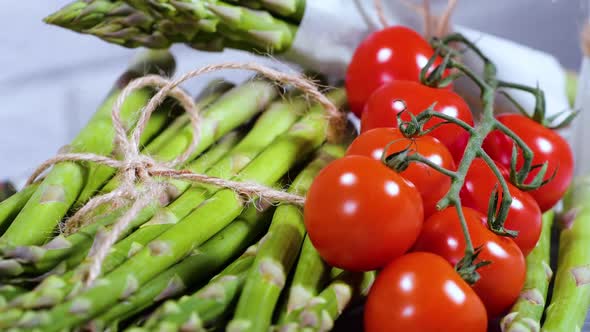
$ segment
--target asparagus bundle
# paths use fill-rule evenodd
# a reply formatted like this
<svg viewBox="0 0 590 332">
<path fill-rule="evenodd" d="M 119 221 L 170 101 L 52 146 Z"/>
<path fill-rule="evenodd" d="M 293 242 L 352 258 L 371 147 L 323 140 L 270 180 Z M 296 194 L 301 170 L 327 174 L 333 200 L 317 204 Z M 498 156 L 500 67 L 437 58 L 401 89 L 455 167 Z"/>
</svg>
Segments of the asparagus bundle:
<svg viewBox="0 0 590 332">
<path fill-rule="evenodd" d="M 589 218 L 590 209 L 588 205 L 590 182 L 588 177 L 577 179 L 564 199 L 565 207 L 567 212 L 563 217 L 560 235 L 559 253 L 552 298 L 550 303 L 545 312 L 546 317 L 541 330 L 546 332 L 561 331 L 580 331 L 583 327 L 585 318 L 590 307 L 589 271 L 590 265 L 588 239 L 590 235 Z"/>
<path fill-rule="evenodd" d="M 46 22 L 82 33 L 94 35 L 106 41 L 128 47 L 168 48 L 172 43 L 184 43 L 198 49 L 211 50 L 220 50 L 227 47 L 251 50 L 282 52 L 289 49 L 294 39 L 298 24 L 303 15 L 306 0 L 207 0 L 153 1 L 131 0 L 78 0 L 68 5 L 45 19 Z"/>
<path fill-rule="evenodd" d="M 206 282 L 244 248 L 256 242 L 265 226 L 265 199 L 253 205 L 232 190 L 168 178 L 166 197 L 162 197 L 142 210 L 125 230 L 103 262 L 100 277 L 90 288 L 83 287 L 82 280 L 87 267 L 84 258 L 93 252 L 95 245 L 130 207 L 115 205 L 104 205 L 97 208 L 71 229 L 71 234 L 61 234 L 43 241 L 5 242 L 2 248 L 3 257 L 0 261 L 0 274 L 9 285 L 1 289 L 0 324 L 1 329 L 57 331 L 77 328 L 85 325 L 90 328 L 124 327 L 136 314 L 146 314 L 154 303 L 183 293 Z M 229 90 L 229 85 L 222 84 L 200 98 L 200 107 L 208 105 L 202 114 L 199 145 L 182 167 L 193 172 L 241 181 L 272 185 L 283 178 L 288 181 L 287 171 L 302 164 L 326 140 L 328 121 L 322 107 L 317 105 L 304 112 L 308 103 L 303 96 L 289 93 L 270 105 L 277 93 L 275 86 L 263 80 L 255 79 Z M 193 130 L 187 115 L 171 120 L 170 104 L 162 104 L 159 112 L 165 115 L 159 127 L 145 143 L 144 152 L 161 161 L 172 160 L 184 152 L 192 140 Z M 104 166 L 71 164 L 76 167 L 102 168 L 78 190 L 66 212 L 74 213 L 78 207 L 94 195 L 110 192 L 119 186 L 120 178 L 112 177 L 114 170 Z M 0 205 L 6 224 L 18 228 L 32 221 L 21 218 L 27 203 L 32 201 L 44 182 L 28 187 Z M 291 186 L 291 193 L 302 194 L 310 184 L 315 174 L 333 158 L 343 154 L 344 146 L 326 145 L 319 154 L 317 159 L 306 167 Z M 278 209 L 272 231 L 288 232 L 289 224 L 300 226 L 294 244 L 299 248 L 303 240 L 302 225 L 299 208 L 285 204 Z M 267 235 L 268 242 L 263 243 L 260 258 L 272 257 L 274 248 L 280 256 L 290 257 L 292 265 L 300 250 L 275 245 L 281 240 Z M 243 257 L 223 271 L 246 275 L 246 261 Z M 336 106 L 345 103 L 344 90 L 335 89 L 327 95 Z M 219 308 L 216 300 L 213 312 L 227 312 L 237 304 L 229 300 Z M 249 121 L 262 109 L 268 109 L 250 126 L 237 127 Z M 230 283 L 236 299 L 242 286 Z M 48 229 L 50 223 L 43 217 L 38 222 Z M 51 232 L 61 220 L 62 216 L 52 224 Z M 292 221 L 278 222 L 284 215 Z M 251 257 L 249 265 L 260 264 Z M 269 309 L 272 314 L 274 303 L 270 300 Z"/>
</svg>

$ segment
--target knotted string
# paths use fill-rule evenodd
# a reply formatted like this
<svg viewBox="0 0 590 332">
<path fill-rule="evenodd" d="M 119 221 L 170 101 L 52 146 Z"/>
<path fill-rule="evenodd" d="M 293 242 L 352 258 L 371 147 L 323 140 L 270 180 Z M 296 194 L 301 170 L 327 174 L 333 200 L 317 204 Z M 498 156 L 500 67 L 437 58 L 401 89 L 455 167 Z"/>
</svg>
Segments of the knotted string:
<svg viewBox="0 0 590 332">
<path fill-rule="evenodd" d="M 139 212 L 165 192 L 167 186 L 163 180 L 156 180 L 155 177 L 167 179 L 179 179 L 231 189 L 237 193 L 250 197 L 257 196 L 271 202 L 295 204 L 301 206 L 306 202 L 304 197 L 256 184 L 222 179 L 175 168 L 187 161 L 195 150 L 200 138 L 200 118 L 199 111 L 192 98 L 177 86 L 186 81 L 203 74 L 226 69 L 252 70 L 278 83 L 294 86 L 323 107 L 329 120 L 328 139 L 335 140 L 345 126 L 345 117 L 329 99 L 321 93 L 313 83 L 299 75 L 285 73 L 253 63 L 223 63 L 204 67 L 189 72 L 172 81 L 158 75 L 150 75 L 136 79 L 124 88 L 115 103 L 112 112 L 112 120 L 115 133 L 114 150 L 121 159 L 86 153 L 69 153 L 59 154 L 43 163 L 33 173 L 27 182 L 32 183 L 37 177 L 54 164 L 67 161 L 81 161 L 97 163 L 117 169 L 121 182 L 118 188 L 109 193 L 97 196 L 90 200 L 73 216 L 66 222 L 77 224 L 90 212 L 105 204 L 124 200 L 132 202 L 131 206 L 113 226 L 107 236 L 98 239 L 89 255 L 89 267 L 83 278 L 84 283 L 88 288 L 100 276 L 103 262 L 112 247 Z M 140 153 L 139 143 L 141 135 L 151 115 L 168 96 L 177 100 L 190 117 L 193 134 L 192 143 L 181 155 L 169 162 L 159 162 L 146 155 Z M 135 127 L 129 136 L 121 120 L 120 115 L 123 103 L 133 91 L 146 87 L 154 87 L 159 89 L 142 111 Z"/>
</svg>

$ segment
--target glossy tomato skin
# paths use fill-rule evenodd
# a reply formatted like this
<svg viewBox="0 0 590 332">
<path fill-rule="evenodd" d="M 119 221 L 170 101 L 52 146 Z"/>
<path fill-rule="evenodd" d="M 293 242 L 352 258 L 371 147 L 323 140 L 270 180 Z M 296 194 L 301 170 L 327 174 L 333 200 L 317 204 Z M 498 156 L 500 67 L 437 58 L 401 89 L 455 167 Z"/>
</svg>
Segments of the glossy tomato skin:
<svg viewBox="0 0 590 332">
<path fill-rule="evenodd" d="M 511 306 L 517 299 L 524 284 L 526 271 L 525 259 L 517 245 L 510 239 L 506 237 L 501 237 L 491 232 L 485 225 L 485 216 L 477 211 L 465 207 L 463 210 L 474 247 L 483 247 L 479 259 L 493 262 L 477 270 L 481 278 L 472 287 L 484 303 L 490 319 L 501 314 Z M 455 266 L 464 255 L 466 245 L 463 237 L 459 220 L 456 209 L 452 207 L 443 210 L 433 215 L 425 222 L 422 232 L 413 250 L 429 252 L 439 255 Z"/>
<path fill-rule="evenodd" d="M 535 247 L 540 237 L 542 226 L 542 213 L 536 201 L 527 193 L 522 191 L 508 183 L 509 191 L 513 199 L 505 223 L 505 228 L 518 231 L 518 236 L 513 239 L 525 257 Z M 489 200 L 496 185 L 497 185 L 501 200 L 502 194 L 502 190 L 499 182 L 494 174 L 484 161 L 480 158 L 476 158 L 471 165 L 469 170 L 466 176 L 464 185 L 461 190 L 460 195 L 463 206 L 472 208 L 486 215 L 488 212 Z M 499 166 L 503 174 L 504 172 L 504 167 Z"/>
<path fill-rule="evenodd" d="M 572 151 L 567 141 L 556 132 L 520 114 L 503 114 L 496 117 L 497 119 L 517 134 L 534 152 L 533 165 L 548 162 L 548 168 L 545 179 L 549 179 L 557 169 L 556 176 L 547 184 L 535 190 L 529 192 L 539 205 L 542 212 L 549 210 L 561 199 L 572 181 L 574 164 Z M 513 141 L 504 134 L 496 130 L 491 133 L 485 138 L 483 149 L 495 160 L 509 169 L 512 151 Z M 517 167 L 521 167 L 523 162 L 522 155 L 519 149 L 519 155 Z M 539 170 L 533 170 L 527 181 L 531 181 Z"/>
<path fill-rule="evenodd" d="M 369 99 L 370 95 L 382 85 L 395 80 L 407 80 L 420 82 L 420 72 L 434 54 L 433 49 L 423 37 L 411 29 L 400 26 L 392 26 L 373 33 L 366 38 L 357 48 L 348 67 L 345 80 L 348 99 L 351 110 L 360 118 L 365 102 Z M 441 64 L 439 59 L 435 64 Z"/>
<path fill-rule="evenodd" d="M 416 332 L 434 331 L 447 332 L 461 331 L 470 332 L 485 332 L 487 328 L 487 317 L 484 305 L 467 283 L 463 281 L 448 262 L 435 254 L 421 252 L 407 254 L 395 260 L 379 273 L 369 293 L 364 313 L 365 332 L 389 332 L 393 331 Z"/>
<path fill-rule="evenodd" d="M 390 154 L 401 151 L 409 147 L 424 157 L 444 168 L 451 170 L 455 170 L 455 164 L 451 155 L 447 148 L 439 141 L 435 138 L 428 136 L 417 137 L 412 140 L 405 138 L 399 130 L 395 128 L 376 128 L 363 133 L 354 140 L 348 149 L 346 155 L 362 155 L 380 161 L 385 148 L 390 143 L 387 153 Z M 420 193 L 423 201 L 424 211 L 424 217 L 426 218 L 437 211 L 436 206 L 438 202 L 449 190 L 451 183 L 451 179 L 423 163 L 412 162 L 407 169 L 400 173 L 403 177 L 414 184 Z"/>
<path fill-rule="evenodd" d="M 423 210 L 421 198 L 415 186 L 376 160 L 361 156 L 347 156 L 331 163 L 318 174 L 308 192 L 304 209 L 304 221 L 311 241 L 320 254 L 329 264 L 344 269 L 358 271 L 367 271 L 383 267 L 393 259 L 405 253 L 413 244 L 420 232 L 423 221 Z"/>
<path fill-rule="evenodd" d="M 416 115 L 422 112 L 435 103 L 434 110 L 461 120 L 473 126 L 473 118 L 469 107 L 461 97 L 450 90 L 431 88 L 415 82 L 405 81 L 396 81 L 380 87 L 367 101 L 361 122 L 361 132 L 380 127 L 397 127 L 397 114 L 407 108 L 406 114 L 401 115 L 404 121 L 410 120 L 409 112 Z M 469 138 L 469 132 L 455 124 L 445 124 L 434 130 L 429 134 L 442 142 L 452 154 L 456 162 L 461 159 Z M 439 118 L 431 118 L 424 128 L 428 129 L 444 121 Z"/>
</svg>

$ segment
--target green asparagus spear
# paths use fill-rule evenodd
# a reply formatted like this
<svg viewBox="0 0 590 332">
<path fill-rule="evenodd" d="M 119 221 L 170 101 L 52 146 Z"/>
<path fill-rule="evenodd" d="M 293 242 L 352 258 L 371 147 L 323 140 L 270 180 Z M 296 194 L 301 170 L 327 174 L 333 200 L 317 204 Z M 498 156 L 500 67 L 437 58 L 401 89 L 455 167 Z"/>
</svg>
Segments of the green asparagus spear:
<svg viewBox="0 0 590 332">
<path fill-rule="evenodd" d="M 137 292 L 126 300 L 116 305 L 96 319 L 92 321 L 90 325 L 99 330 L 117 320 L 123 320 L 156 303 L 178 295 L 188 288 L 193 287 L 207 281 L 229 261 L 256 241 L 267 228 L 270 222 L 270 217 L 268 209 L 263 210 L 251 204 L 242 214 L 239 218 L 201 246 L 190 256 L 150 281 Z"/>
<path fill-rule="evenodd" d="M 28 201 L 37 189 L 39 185 L 37 184 L 32 184 L 23 189 L 4 201 L 0 202 L 0 231 L 3 233 L 13 220 L 18 214 Z"/>
<path fill-rule="evenodd" d="M 286 277 L 295 261 L 301 247 L 305 234 L 305 229 L 301 208 L 291 205 L 281 205 L 275 213 L 269 232 L 262 243 L 252 268 L 249 273 L 243 292 L 240 297 L 234 317 L 228 326 L 228 331 L 267 331 L 270 327 L 275 305 L 286 281 Z M 290 192 L 304 194 L 310 186 L 316 174 L 331 161 L 343 155 L 345 147 L 338 145 L 327 145 L 321 151 L 319 157 L 297 176 L 291 187 Z"/>
<path fill-rule="evenodd" d="M 119 211 L 101 221 L 89 225 L 68 237 L 59 239 L 60 245 L 54 243 L 52 250 L 47 251 L 45 255 L 38 263 L 39 264 L 47 260 L 55 263 L 61 261 L 61 265 L 65 265 L 65 270 L 78 266 L 86 256 L 98 232 L 98 238 L 104 236 L 103 228 L 116 220 L 123 211 Z M 70 292 L 79 281 L 75 276 L 74 271 L 70 271 L 63 276 L 50 276 L 32 291 L 17 299 L 10 306 L 26 309 L 56 305 Z M 234 145 L 240 136 L 234 133 L 230 133 L 217 144 L 197 159 L 191 163 L 189 169 L 195 172 L 202 172 L 223 157 Z M 149 232 L 147 234 L 143 233 L 128 237 L 115 245 L 113 254 L 107 257 L 105 264 L 113 268 L 117 266 L 124 261 L 130 248 L 136 248 L 143 243 L 148 242 L 156 236 Z M 140 223 L 149 219 L 156 211 L 157 204 L 143 210 L 134 222 Z M 179 191 L 187 188 L 189 183 L 178 183 L 185 185 L 184 188 L 176 187 Z M 133 229 L 138 225 L 131 225 L 129 231 Z M 125 253 L 124 255 L 117 255 L 116 252 Z M 109 270 L 105 266 L 105 271 Z"/>
<path fill-rule="evenodd" d="M 146 323 L 142 330 L 146 331 L 150 330 L 163 332 L 182 331 L 203 331 L 204 327 L 212 324 L 212 323 L 228 313 L 237 298 L 245 280 L 249 269 L 253 263 L 256 252 L 256 245 L 244 253 L 239 259 L 228 266 L 218 275 L 214 278 L 204 287 L 192 295 L 183 297 L 177 301 L 170 300 L 163 304 Z M 134 331 L 130 329 L 129 332 Z"/>
<path fill-rule="evenodd" d="M 25 288 L 13 285 L 2 285 L 4 286 L 0 286 L 0 308 L 4 308 L 7 303 L 13 299 L 29 291 Z"/>
<path fill-rule="evenodd" d="M 88 175 L 92 173 L 93 166 L 86 167 L 81 163 L 63 162 L 54 166 L 14 221 L 0 239 L 1 243 L 5 245 L 21 245 L 42 244 L 49 238 L 58 223 L 64 216 L 73 204 L 83 188 Z M 87 125 L 72 142 L 70 148 L 71 152 L 87 152 L 105 155 L 112 152 L 114 132 L 110 115 L 113 105 L 121 90 L 131 79 L 139 76 L 146 72 L 159 72 L 163 67 L 167 71 L 174 66 L 174 60 L 168 52 L 151 52 L 120 78 L 115 88 Z M 123 106 L 121 114 L 122 120 L 128 125 L 132 125 L 138 116 L 138 110 L 142 108 L 151 95 L 150 89 L 142 89 L 129 96 Z"/>
<path fill-rule="evenodd" d="M 302 307 L 313 297 L 317 295 L 328 278 L 329 278 L 330 268 L 322 259 L 317 251 L 313 246 L 308 236 L 305 237 L 302 248 L 293 279 L 288 294 L 287 301 L 281 311 L 279 321 L 283 321 L 287 314 Z"/>
<path fill-rule="evenodd" d="M 297 23 L 301 21 L 305 8 L 305 0 L 224 0 L 227 2 L 232 3 L 236 3 L 241 6 L 248 7 L 254 9 L 263 9 L 274 15 L 283 17 L 291 20 Z"/>
<path fill-rule="evenodd" d="M 178 132 L 180 131 L 190 124 L 190 118 L 188 114 L 184 113 L 179 116 L 161 133 L 152 141 L 151 141 L 146 149 L 147 153 L 153 153 L 162 149 L 171 141 L 173 141 Z M 201 110 L 203 114 L 207 112 L 209 106 L 222 96 L 222 94 L 227 92 L 236 86 L 229 82 L 221 80 L 212 80 L 207 86 L 195 99 L 197 108 Z"/>
<path fill-rule="evenodd" d="M 297 26 L 272 16 L 272 13 L 278 13 L 298 23 L 304 13 L 305 0 L 259 0 L 260 11 L 217 0 L 174 0 L 149 1 L 133 0 L 77 0 L 44 19 L 46 23 L 53 24 L 82 33 L 94 35 L 108 42 L 128 47 L 168 48 L 174 43 L 185 43 L 193 47 L 208 50 L 220 50 L 226 47 L 238 48 L 248 50 L 283 52 L 289 49 L 295 37 Z"/>
<path fill-rule="evenodd" d="M 180 260 L 194 248 L 198 246 L 225 227 L 241 213 L 245 202 L 237 193 L 230 189 L 225 189 L 219 191 L 191 214 L 157 238 L 112 272 L 96 281 L 93 286 L 66 302 L 49 311 L 31 313 L 20 326 L 26 330 L 59 331 L 70 328 L 96 316 L 107 309 L 110 305 L 132 294 L 148 281 Z M 328 121 L 320 106 L 315 106 L 298 124 L 296 130 L 291 130 L 276 141 L 247 166 L 235 179 L 268 185 L 277 181 L 295 164 L 320 145 L 326 138 Z M 333 90 L 330 95 L 335 105 L 342 105 L 345 101 L 345 93 L 341 90 Z"/>
<path fill-rule="evenodd" d="M 590 245 L 588 241 L 590 237 L 590 178 L 577 178 L 564 199 L 564 205 L 567 212 L 563 218 L 559 241 L 559 254 L 551 302 L 546 311 L 546 317 L 542 327 L 543 332 L 580 331 L 583 326 L 590 303 Z"/>
<path fill-rule="evenodd" d="M 367 272 L 363 273 L 346 271 L 340 275 L 326 288 L 318 296 L 311 299 L 302 307 L 293 311 L 286 317 L 285 323 L 277 330 L 281 332 L 296 332 L 300 331 L 311 332 L 326 332 L 332 330 L 336 320 L 347 306 L 354 300 L 366 295 L 375 278 L 375 272 Z"/>
<path fill-rule="evenodd" d="M 543 216 L 543 223 L 541 236 L 536 246 L 529 254 L 526 258 L 526 263 L 527 271 L 525 283 L 522 291 L 517 301 L 513 306 L 510 313 L 503 318 L 501 323 L 502 331 L 507 332 L 530 331 L 540 331 L 540 323 L 545 306 L 549 284 L 552 276 L 552 271 L 549 265 L 551 237 L 551 232 L 553 223 L 554 215 L 553 211 L 548 211 Z"/>
<path fill-rule="evenodd" d="M 38 275 L 46 272 L 53 268 L 63 261 L 68 254 L 75 253 L 80 259 L 72 261 L 76 266 L 81 260 L 80 255 L 84 255 L 89 247 L 91 240 L 98 229 L 111 223 L 121 216 L 122 211 L 108 211 L 108 217 L 101 218 L 93 225 L 85 227 L 77 237 L 76 234 L 65 239 L 61 234 L 43 247 L 35 246 L 20 246 L 6 252 L 4 256 L 11 259 L 12 264 L 17 263 L 23 267 L 22 271 L 14 267 L 8 272 L 21 272 L 29 275 L 34 274 Z M 238 135 L 230 135 L 209 152 L 187 167 L 194 172 L 202 172 L 223 156 L 236 141 Z M 228 89 L 228 85 L 217 82 L 212 85 L 202 93 L 197 103 L 197 107 L 206 107 Z M 189 118 L 180 117 L 152 143 L 156 145 L 164 145 L 176 131 L 188 124 Z M 185 182 L 175 181 L 169 181 L 170 192 L 181 194 L 190 185 Z M 143 222 L 152 216 L 158 204 L 154 204 L 141 215 Z M 76 241 L 85 241 L 82 245 Z M 147 150 L 153 149 L 150 144 Z M 4 272 L 0 268 L 0 275 Z M 29 262 L 28 266 L 22 266 Z M 70 267 L 72 262 L 68 262 Z"/>
</svg>

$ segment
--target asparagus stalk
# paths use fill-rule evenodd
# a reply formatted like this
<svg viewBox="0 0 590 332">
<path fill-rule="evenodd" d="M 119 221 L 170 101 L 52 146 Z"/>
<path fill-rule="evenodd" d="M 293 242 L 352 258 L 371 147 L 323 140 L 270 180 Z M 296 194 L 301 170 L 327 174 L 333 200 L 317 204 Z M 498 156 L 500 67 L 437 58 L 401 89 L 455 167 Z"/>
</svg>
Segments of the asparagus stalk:
<svg viewBox="0 0 590 332">
<path fill-rule="evenodd" d="M 590 287 L 589 283 L 590 267 L 590 249 L 588 239 L 590 235 L 590 182 L 589 177 L 577 179 L 566 195 L 564 202 L 565 210 L 569 211 L 564 215 L 562 222 L 562 229 L 560 233 L 558 262 L 551 302 L 546 311 L 546 317 L 541 330 L 545 332 L 570 331 L 580 331 L 584 324 L 584 321 L 590 305 Z"/>
<path fill-rule="evenodd" d="M 227 267 L 204 287 L 191 296 L 184 296 L 177 301 L 170 300 L 163 304 L 145 324 L 143 329 L 131 329 L 128 331 L 158 331 L 162 332 L 173 331 L 203 331 L 205 326 L 209 326 L 221 317 L 227 314 L 236 300 L 246 278 L 248 270 L 252 265 L 256 251 L 256 246 L 246 251 L 240 258 Z"/>
<path fill-rule="evenodd" d="M 23 189 L 4 201 L 0 202 L 0 231 L 4 232 L 16 216 L 26 204 L 33 194 L 38 188 L 39 184 L 32 184 Z"/>
<path fill-rule="evenodd" d="M 233 319 L 229 324 L 227 330 L 232 332 L 243 331 L 265 331 L 269 329 L 275 305 L 284 286 L 288 274 L 300 250 L 305 234 L 305 228 L 301 208 L 291 205 L 281 205 L 275 213 L 269 232 L 260 248 L 252 268 L 249 273 Z M 289 191 L 293 193 L 304 194 L 310 186 L 316 174 L 332 160 L 342 156 L 345 148 L 341 145 L 327 145 L 321 151 L 319 156 L 297 176 Z"/>
<path fill-rule="evenodd" d="M 208 111 L 208 107 L 221 97 L 225 93 L 236 87 L 234 84 L 223 80 L 212 80 L 205 89 L 203 89 L 195 99 L 197 108 L 201 110 L 202 114 L 206 113 Z M 188 114 L 184 113 L 179 116 L 161 133 L 152 141 L 146 149 L 146 152 L 153 153 L 162 149 L 171 141 L 173 140 L 177 133 L 190 124 L 190 118 Z"/>
<path fill-rule="evenodd" d="M 281 311 L 279 321 L 283 321 L 288 314 L 303 307 L 310 299 L 317 295 L 329 276 L 330 268 L 322 259 L 317 251 L 313 246 L 308 236 L 305 237 L 302 248 L 288 295 L 286 304 Z"/>
<path fill-rule="evenodd" d="M 286 316 L 286 322 L 277 330 L 280 332 L 295 332 L 299 331 L 312 332 L 326 332 L 333 329 L 334 323 L 348 305 L 354 300 L 366 295 L 374 280 L 375 272 L 365 272 L 365 273 L 345 271 L 316 297 L 309 300 L 304 307 L 295 310 Z"/>
<path fill-rule="evenodd" d="M 257 240 L 268 227 L 270 220 L 269 214 L 255 206 L 251 205 L 242 214 L 239 218 L 201 246 L 190 256 L 153 279 L 132 296 L 124 301 L 119 303 L 90 323 L 94 330 L 101 330 L 106 326 L 117 320 L 123 320 L 152 305 L 163 300 L 179 295 L 186 290 L 207 281 L 229 261 Z"/>
<path fill-rule="evenodd" d="M 63 162 L 54 166 L 5 233 L 0 238 L 1 243 L 5 245 L 21 245 L 40 244 L 44 243 L 73 204 L 83 188 L 88 174 L 92 174 L 91 167 L 86 167 L 80 163 L 68 162 Z M 105 155 L 112 152 L 114 132 L 110 116 L 113 104 L 124 86 L 132 79 L 147 72 L 157 72 L 163 68 L 167 71 L 174 66 L 174 60 L 168 52 L 151 52 L 126 72 L 121 77 L 112 92 L 87 125 L 72 142 L 70 149 L 74 152 L 87 152 Z M 121 114 L 121 118 L 128 124 L 133 124 L 138 115 L 138 111 L 147 102 L 151 95 L 149 89 L 142 89 L 129 96 L 123 106 Z"/>
<path fill-rule="evenodd" d="M 297 22 L 302 17 L 305 5 L 305 0 L 269 0 L 259 1 L 261 9 L 271 9 L 271 13 L 261 10 L 256 10 L 216 0 L 191 1 L 187 0 L 168 1 L 114 0 L 77 0 L 44 19 L 46 23 L 53 24 L 82 33 L 94 35 L 106 41 L 128 47 L 168 48 L 174 43 L 185 43 L 194 47 L 209 50 L 218 50 L 229 47 L 254 50 L 282 52 L 288 50 L 293 41 L 297 27 L 271 15 L 279 11 Z"/>
<path fill-rule="evenodd" d="M 29 291 L 25 288 L 13 285 L 2 285 L 4 286 L 0 286 L 0 308 L 4 308 L 8 302 L 17 297 Z"/>
<path fill-rule="evenodd" d="M 191 251 L 225 227 L 241 213 L 245 203 L 239 195 L 229 188 L 219 191 L 192 213 L 160 236 L 112 272 L 96 281 L 93 286 L 72 299 L 55 307 L 49 311 L 32 313 L 21 327 L 49 331 L 59 331 L 70 328 L 96 316 L 118 301 L 131 295 L 148 281 L 180 260 Z M 235 179 L 239 180 L 258 183 L 264 185 L 269 185 L 277 181 L 295 164 L 325 141 L 328 122 L 320 106 L 315 106 L 297 125 L 295 130 L 291 130 L 285 134 L 250 163 Z M 341 89 L 332 91 L 331 96 L 335 104 L 342 105 L 345 101 L 345 94 Z"/>
<path fill-rule="evenodd" d="M 91 247 L 98 231 L 99 239 L 104 233 L 103 228 L 118 218 L 123 211 L 118 211 L 104 220 L 87 226 L 70 236 L 59 241 L 62 245 L 54 245 L 55 249 L 48 250 L 43 258 L 37 264 L 52 265 L 44 262 L 49 261 L 53 263 L 60 262 L 67 269 L 77 266 L 83 261 Z M 28 309 L 57 305 L 79 282 L 75 277 L 74 271 L 70 271 L 62 276 L 50 276 L 41 283 L 35 290 L 13 301 L 12 306 Z M 239 135 L 230 133 L 216 145 L 190 164 L 190 169 L 195 172 L 202 172 L 220 159 L 228 152 L 238 139 Z M 114 246 L 113 254 L 109 255 L 105 262 L 105 272 L 110 267 L 114 268 L 126 259 L 125 254 L 119 256 L 115 253 L 128 253 L 131 248 L 136 248 L 158 235 L 147 234 L 143 233 L 127 238 Z M 149 219 L 156 212 L 155 205 L 143 210 L 134 222 L 138 224 Z M 187 182 L 181 182 L 185 187 L 189 187 Z M 133 229 L 135 225 L 130 225 L 129 230 Z"/>
<path fill-rule="evenodd" d="M 507 332 L 530 331 L 540 331 L 540 323 L 545 306 L 549 284 L 553 274 L 549 263 L 550 255 L 551 233 L 554 217 L 554 213 L 550 210 L 543 215 L 543 223 L 541 236 L 536 246 L 526 258 L 527 275 L 523 289 L 517 301 L 513 306 L 510 313 L 503 318 L 501 322 L 502 331 Z"/>
<path fill-rule="evenodd" d="M 255 9 L 264 9 L 273 14 L 287 18 L 292 20 L 296 23 L 300 22 L 303 16 L 305 9 L 305 0 L 225 0 L 228 2 L 236 3 L 241 6 L 249 7 Z"/>
</svg>

